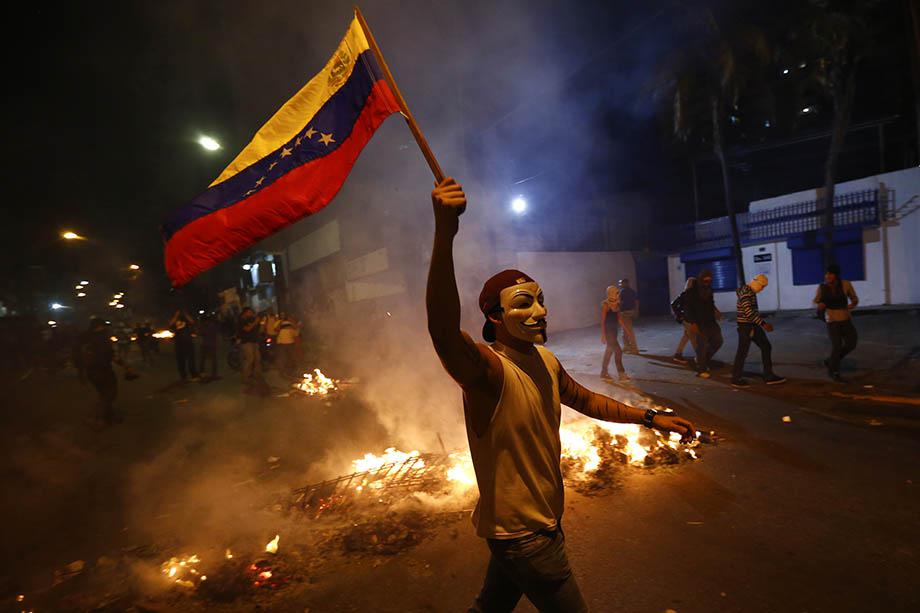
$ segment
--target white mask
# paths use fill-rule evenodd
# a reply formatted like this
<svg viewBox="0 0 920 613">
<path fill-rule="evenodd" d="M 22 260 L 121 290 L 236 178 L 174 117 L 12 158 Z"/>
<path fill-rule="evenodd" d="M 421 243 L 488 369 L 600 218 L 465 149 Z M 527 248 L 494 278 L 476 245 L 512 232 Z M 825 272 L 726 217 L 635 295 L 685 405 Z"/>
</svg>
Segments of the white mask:
<svg viewBox="0 0 920 613">
<path fill-rule="evenodd" d="M 546 339 L 546 320 L 547 310 L 544 305 L 544 296 L 539 284 L 535 282 L 528 282 L 509 287 L 502 290 L 499 296 L 502 309 L 502 320 L 505 328 L 511 336 L 520 340 L 531 343 L 543 343 Z"/>
</svg>

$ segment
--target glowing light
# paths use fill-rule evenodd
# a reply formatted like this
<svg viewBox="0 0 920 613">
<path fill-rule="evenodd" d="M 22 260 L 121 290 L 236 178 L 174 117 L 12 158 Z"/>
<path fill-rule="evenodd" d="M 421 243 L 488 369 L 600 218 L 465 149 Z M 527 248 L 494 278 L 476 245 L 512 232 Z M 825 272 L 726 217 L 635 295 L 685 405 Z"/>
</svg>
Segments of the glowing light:
<svg viewBox="0 0 920 613">
<path fill-rule="evenodd" d="M 46 323 L 50 326 L 54 326 L 58 323 L 57 322 L 53 320 L 50 320 Z"/>
<path fill-rule="evenodd" d="M 215 151 L 220 149 L 221 145 L 213 138 L 209 136 L 204 135 L 198 138 L 198 142 L 203 148 L 209 151 Z"/>
<path fill-rule="evenodd" d="M 80 281 L 80 285 L 86 286 L 89 285 L 89 281 L 83 280 L 84 281 Z"/>
<path fill-rule="evenodd" d="M 244 264 L 242 267 L 243 270 L 248 271 L 251 269 L 251 265 L 249 264 Z"/>
<path fill-rule="evenodd" d="M 51 310 L 60 310 L 66 308 L 65 306 L 59 303 L 55 302 L 50 305 Z"/>
<path fill-rule="evenodd" d="M 130 270 L 136 271 L 140 269 L 140 266 L 136 264 L 130 264 L 129 267 Z"/>
<path fill-rule="evenodd" d="M 787 75 L 790 73 L 790 69 L 786 68 L 784 68 L 782 72 L 783 75 Z"/>
<path fill-rule="evenodd" d="M 82 240 L 86 238 L 72 231 L 65 231 L 61 233 L 61 238 L 68 240 Z"/>
<path fill-rule="evenodd" d="M 153 338 L 162 339 L 170 339 L 175 337 L 174 333 L 169 330 L 160 330 L 152 335 Z"/>
<path fill-rule="evenodd" d="M 120 309 L 125 308 L 125 305 L 120 303 L 118 304 L 116 304 L 115 307 L 116 309 Z"/>
<path fill-rule="evenodd" d="M 294 388 L 309 395 L 315 395 L 326 396 L 329 392 L 337 390 L 336 381 L 326 376 L 318 369 L 314 369 L 313 373 L 304 373 L 301 381 L 293 385 Z"/>
<path fill-rule="evenodd" d="M 277 554 L 280 539 L 280 535 L 276 535 L 265 547 L 265 551 L 272 554 Z"/>
<path fill-rule="evenodd" d="M 87 294 L 84 292 L 79 292 L 75 295 L 79 298 L 85 297 Z"/>
<path fill-rule="evenodd" d="M 526 212 L 528 205 L 526 200 L 521 196 L 517 196 L 512 200 L 511 204 L 511 208 L 514 213 L 518 215 L 522 215 Z"/>
<path fill-rule="evenodd" d="M 808 114 L 814 112 L 814 107 L 810 106 L 807 106 L 802 108 L 800 112 L 803 114 Z"/>
<path fill-rule="evenodd" d="M 119 341 L 117 336 L 110 336 L 110 338 L 109 340 L 114 343 Z"/>
</svg>

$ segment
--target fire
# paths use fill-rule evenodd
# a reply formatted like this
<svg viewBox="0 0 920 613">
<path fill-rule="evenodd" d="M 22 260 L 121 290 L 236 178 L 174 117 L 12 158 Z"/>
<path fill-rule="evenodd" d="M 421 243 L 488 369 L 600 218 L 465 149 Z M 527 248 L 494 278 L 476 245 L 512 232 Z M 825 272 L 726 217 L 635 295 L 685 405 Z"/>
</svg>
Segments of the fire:
<svg viewBox="0 0 920 613">
<path fill-rule="evenodd" d="M 175 334 L 172 331 L 164 329 L 153 333 L 152 337 L 159 339 L 169 339 L 174 338 Z"/>
<path fill-rule="evenodd" d="M 276 535 L 265 547 L 265 551 L 272 554 L 277 554 L 280 539 L 280 535 Z"/>
<path fill-rule="evenodd" d="M 229 560 L 234 558 L 232 557 L 234 557 L 230 549 L 228 547 L 225 552 L 225 559 Z"/>
<path fill-rule="evenodd" d="M 196 567 L 200 560 L 196 554 L 191 556 L 179 557 L 171 557 L 168 561 L 161 563 L 161 572 L 173 583 L 188 588 L 194 588 L 197 582 L 206 580 L 206 576 L 200 574 Z"/>
<path fill-rule="evenodd" d="M 317 368 L 312 373 L 304 373 L 301 381 L 294 384 L 294 388 L 309 395 L 317 395 L 324 396 L 338 389 L 335 380 L 326 376 Z"/>
<path fill-rule="evenodd" d="M 418 457 L 421 453 L 416 450 L 409 452 L 403 452 L 391 447 L 386 449 L 383 455 L 378 456 L 371 453 L 366 453 L 363 458 L 353 461 L 354 472 L 370 472 L 378 470 L 386 464 L 403 463 L 412 458 Z M 416 465 L 419 468 L 424 467 L 424 460 L 419 459 Z"/>
<path fill-rule="evenodd" d="M 470 454 L 467 451 L 462 453 L 452 453 L 449 457 L 452 464 L 447 473 L 447 480 L 460 488 L 467 489 L 476 485 L 476 478 Z"/>
</svg>

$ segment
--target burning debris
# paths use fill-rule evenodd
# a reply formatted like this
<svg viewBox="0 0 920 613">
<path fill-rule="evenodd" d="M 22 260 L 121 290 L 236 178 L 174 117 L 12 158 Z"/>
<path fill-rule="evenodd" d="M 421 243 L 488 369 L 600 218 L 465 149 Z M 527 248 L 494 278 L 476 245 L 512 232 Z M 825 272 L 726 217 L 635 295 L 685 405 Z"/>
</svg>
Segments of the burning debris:
<svg viewBox="0 0 920 613">
<path fill-rule="evenodd" d="M 199 573 L 197 566 L 201 560 L 194 554 L 190 556 L 185 556 L 180 558 L 172 557 L 167 561 L 161 564 L 161 571 L 170 582 L 185 588 L 195 588 L 201 582 L 207 580 L 207 576 Z"/>
<path fill-rule="evenodd" d="M 274 538 L 265 546 L 265 552 L 272 554 L 277 554 L 280 540 L 280 535 L 276 534 Z"/>
<path fill-rule="evenodd" d="M 165 330 L 160 330 L 152 334 L 152 337 L 158 339 L 170 339 L 174 338 L 175 334 L 170 330 L 164 329 Z"/>
<path fill-rule="evenodd" d="M 333 392 L 338 391 L 337 381 L 324 375 L 317 367 L 312 373 L 304 373 L 301 381 L 293 384 L 294 389 L 307 395 L 314 396 L 326 396 Z"/>
<path fill-rule="evenodd" d="M 352 462 L 352 473 L 296 489 L 291 494 L 288 506 L 310 513 L 315 519 L 328 512 L 367 507 L 389 506 L 405 499 L 407 495 L 426 495 L 442 501 L 464 503 L 477 484 L 469 452 L 437 453 L 404 452 L 390 447 L 381 456 L 369 453 Z M 686 444 L 676 432 L 668 434 L 631 424 L 622 424 L 580 419 L 563 424 L 560 430 L 562 449 L 562 467 L 566 480 L 576 487 L 588 491 L 601 489 L 610 484 L 612 474 L 620 464 L 643 467 L 672 465 L 697 459 L 697 448 L 701 442 L 713 442 L 712 432 Z"/>
</svg>

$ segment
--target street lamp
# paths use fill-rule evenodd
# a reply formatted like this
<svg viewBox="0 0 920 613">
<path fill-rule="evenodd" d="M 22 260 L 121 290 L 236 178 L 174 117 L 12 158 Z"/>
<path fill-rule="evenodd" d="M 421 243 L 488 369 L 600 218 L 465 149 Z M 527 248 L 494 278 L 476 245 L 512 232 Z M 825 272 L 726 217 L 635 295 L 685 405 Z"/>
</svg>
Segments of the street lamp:
<svg viewBox="0 0 920 613">
<path fill-rule="evenodd" d="M 68 240 L 84 240 L 84 237 L 72 231 L 65 231 L 61 233 L 61 238 Z"/>
<path fill-rule="evenodd" d="M 213 138 L 209 136 L 203 135 L 199 137 L 198 142 L 205 150 L 210 151 L 215 151 L 221 148 L 220 144 Z"/>
<path fill-rule="evenodd" d="M 517 196 L 512 200 L 511 204 L 511 208 L 514 213 L 518 215 L 522 215 L 526 212 L 527 208 L 527 201 L 521 196 Z"/>
<path fill-rule="evenodd" d="M 75 295 L 79 298 L 82 298 L 86 296 L 87 294 L 84 292 L 79 292 Z"/>
<path fill-rule="evenodd" d="M 51 310 L 60 310 L 66 308 L 65 306 L 59 303 L 55 302 L 50 305 Z"/>
</svg>

